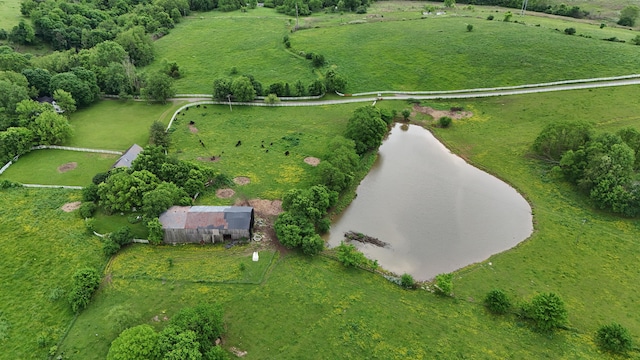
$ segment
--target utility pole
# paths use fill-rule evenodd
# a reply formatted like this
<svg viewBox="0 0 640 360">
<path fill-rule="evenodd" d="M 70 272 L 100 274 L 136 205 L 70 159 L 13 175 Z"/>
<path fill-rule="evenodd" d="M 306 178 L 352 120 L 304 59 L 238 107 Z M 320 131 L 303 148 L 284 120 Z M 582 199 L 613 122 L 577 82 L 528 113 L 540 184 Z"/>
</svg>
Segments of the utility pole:
<svg viewBox="0 0 640 360">
<path fill-rule="evenodd" d="M 299 26 L 299 15 L 298 8 L 298 4 L 296 1 L 296 25 L 295 30 L 296 32 Z"/>
</svg>

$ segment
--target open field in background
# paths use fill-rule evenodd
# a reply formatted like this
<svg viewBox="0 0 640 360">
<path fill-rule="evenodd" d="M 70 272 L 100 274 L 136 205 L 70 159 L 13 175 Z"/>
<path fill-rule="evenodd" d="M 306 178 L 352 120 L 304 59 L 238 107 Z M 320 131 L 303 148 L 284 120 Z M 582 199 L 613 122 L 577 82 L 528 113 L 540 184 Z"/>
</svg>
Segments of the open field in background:
<svg viewBox="0 0 640 360">
<path fill-rule="evenodd" d="M 72 139 L 64 145 L 68 146 L 123 151 L 127 150 L 135 142 L 144 147 L 148 144 L 149 128 L 154 121 L 159 120 L 167 125 L 174 112 L 184 103 L 150 104 L 145 102 L 131 101 L 104 100 L 96 103 L 90 107 L 78 111 L 71 116 L 70 123 L 75 131 Z"/>
<path fill-rule="evenodd" d="M 80 268 L 90 266 L 100 269 L 105 262 L 97 237 L 87 235 L 84 224 L 76 212 L 66 213 L 59 208 L 65 203 L 80 200 L 80 193 L 76 191 L 47 189 L 27 189 L 20 188 L 3 190 L 0 199 L 0 246 L 3 250 L 0 265 L 0 340 L 3 349 L 1 359 L 47 359 L 49 348 L 56 344 L 66 330 L 73 316 L 67 300 L 73 273 Z"/>
<path fill-rule="evenodd" d="M 213 81 L 217 78 L 250 74 L 266 86 L 279 81 L 289 82 L 293 85 L 298 79 L 307 85 L 317 78 L 310 61 L 293 55 L 287 52 L 283 44 L 283 36 L 289 33 L 288 25 L 296 19 L 276 13 L 273 9 L 257 8 L 246 13 L 236 12 L 228 13 L 212 12 L 195 14 L 176 26 L 171 33 L 155 42 L 156 59 L 148 70 L 160 69 L 163 58 L 170 62 L 175 61 L 179 64 L 182 78 L 176 81 L 176 87 L 179 93 L 212 93 Z M 233 67 L 237 70 L 237 75 L 230 74 Z"/>
<path fill-rule="evenodd" d="M 323 54 L 330 64 L 335 64 L 338 72 L 348 79 L 348 92 L 387 90 L 445 90 L 490 87 L 628 74 L 639 72 L 640 53 L 636 46 L 574 36 L 568 36 L 563 33 L 564 27 L 558 31 L 547 28 L 473 18 L 447 17 L 438 18 L 434 17 L 409 21 L 381 22 L 302 30 L 290 36 L 292 49 Z M 466 23 L 475 27 L 472 32 L 466 32 Z M 590 29 L 595 26 L 579 24 Z"/>
<path fill-rule="evenodd" d="M 303 161 L 306 156 L 324 158 L 327 142 L 337 135 L 343 135 L 348 118 L 356 107 L 368 105 L 364 104 L 339 105 L 315 107 L 292 107 L 274 108 L 234 106 L 232 112 L 227 105 L 208 105 L 206 109 L 193 107 L 181 114 L 173 125 L 171 154 L 181 159 L 194 161 L 221 171 L 231 177 L 245 176 L 250 178 L 250 185 L 234 186 L 239 197 L 275 199 L 279 198 L 288 190 L 294 188 L 303 188 L 317 183 L 317 170 Z M 198 199 L 200 203 L 221 203 L 220 199 L 215 199 L 215 194 L 209 193 Z M 209 161 L 213 156 L 221 158 L 214 162 Z M 235 146 L 239 140 L 241 145 Z"/>
<path fill-rule="evenodd" d="M 20 6 L 21 0 L 0 0 L 0 29 L 4 29 L 8 32 L 10 32 L 14 26 L 18 25 L 19 22 L 22 17 L 20 10 Z"/>
<path fill-rule="evenodd" d="M 129 216 L 136 216 L 129 214 L 122 214 L 118 213 L 107 215 L 99 208 L 94 215 L 95 222 L 94 225 L 96 232 L 103 234 L 107 234 L 126 226 L 130 228 L 135 238 L 140 239 L 147 239 L 148 232 L 144 223 L 140 221 L 132 224 L 129 220 Z"/>
<path fill-rule="evenodd" d="M 138 273 L 134 266 L 130 271 L 124 260 L 138 262 L 147 255 L 147 247 L 136 246 L 127 250 L 122 259 L 118 256 L 113 261 L 112 268 L 119 266 L 121 270 L 113 273 L 108 284 L 101 289 L 92 305 L 76 321 L 62 349 L 70 359 L 102 359 L 116 333 L 112 328 L 115 324 L 109 314 L 124 306 L 133 321 L 148 323 L 159 329 L 182 307 L 195 305 L 204 301 L 221 303 L 224 307 L 227 330 L 223 347 L 233 346 L 248 352 L 245 359 L 269 359 L 275 356 L 280 359 L 407 359 L 442 359 L 470 357 L 499 358 L 571 358 L 575 354 L 584 358 L 598 358 L 585 335 L 562 334 L 550 338 L 536 334 L 508 319 L 488 316 L 483 308 L 477 304 L 441 298 L 422 291 L 405 291 L 381 277 L 364 272 L 346 269 L 336 262 L 320 257 L 310 259 L 291 254 L 278 261 L 261 285 L 210 284 L 175 281 L 120 279 L 121 275 Z M 201 267 L 198 260 L 184 265 L 198 272 L 226 272 L 227 266 L 236 269 L 240 261 L 249 260 L 250 252 L 241 257 L 228 250 L 198 250 L 188 251 L 210 251 L 214 260 Z M 174 272 L 180 268 L 179 258 L 183 251 L 178 249 L 174 261 Z M 161 262 L 166 270 L 169 263 Z M 221 268 L 216 260 L 225 265 Z M 260 262 L 267 260 L 262 255 Z"/>
<path fill-rule="evenodd" d="M 107 172 L 110 168 L 119 157 L 119 155 L 59 150 L 46 149 L 42 150 L 35 150 L 20 157 L 18 161 L 11 165 L 0 177 L 0 179 L 6 179 L 20 183 L 33 184 L 58 185 L 85 186 L 91 183 L 92 178 L 97 172 Z M 69 163 L 75 163 L 76 167 L 72 169 L 66 170 L 64 165 L 72 165 Z"/>
</svg>

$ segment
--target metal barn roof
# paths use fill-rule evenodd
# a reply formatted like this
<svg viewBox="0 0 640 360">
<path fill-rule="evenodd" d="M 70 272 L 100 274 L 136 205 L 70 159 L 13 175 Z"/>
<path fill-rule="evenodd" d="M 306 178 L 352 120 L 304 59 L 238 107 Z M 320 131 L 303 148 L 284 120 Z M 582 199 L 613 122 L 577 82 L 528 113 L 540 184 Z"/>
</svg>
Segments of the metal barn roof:
<svg viewBox="0 0 640 360">
<path fill-rule="evenodd" d="M 200 228 L 245 230 L 251 228 L 251 222 L 254 208 L 246 206 L 173 206 L 160 215 L 159 219 L 162 224 L 163 229 L 196 229 Z"/>
<path fill-rule="evenodd" d="M 143 148 L 137 144 L 133 144 L 114 164 L 112 168 L 122 167 L 126 167 L 130 168 L 132 163 L 143 150 Z"/>
</svg>

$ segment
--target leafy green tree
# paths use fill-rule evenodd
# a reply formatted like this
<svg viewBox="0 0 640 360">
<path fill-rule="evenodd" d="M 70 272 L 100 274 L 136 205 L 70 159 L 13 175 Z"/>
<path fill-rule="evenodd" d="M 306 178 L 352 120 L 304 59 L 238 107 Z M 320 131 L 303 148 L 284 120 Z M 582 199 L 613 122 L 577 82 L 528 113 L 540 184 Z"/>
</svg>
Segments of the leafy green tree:
<svg viewBox="0 0 640 360">
<path fill-rule="evenodd" d="M 13 43 L 23 45 L 27 45 L 32 44 L 35 39 L 35 31 L 33 27 L 29 24 L 23 20 L 20 20 L 19 24 L 13 27 L 11 31 L 8 36 L 9 41 Z"/>
<path fill-rule="evenodd" d="M 312 256 L 316 255 L 321 252 L 324 248 L 325 243 L 323 239 L 317 234 L 313 234 L 302 239 L 302 249 L 304 254 Z"/>
<path fill-rule="evenodd" d="M 637 19 L 640 15 L 640 8 L 636 5 L 629 5 L 621 10 L 620 18 L 617 24 L 624 26 L 634 26 Z"/>
<path fill-rule="evenodd" d="M 367 261 L 366 257 L 359 251 L 357 249 L 354 245 L 341 242 L 340 245 L 336 247 L 336 251 L 338 259 L 344 266 L 349 267 L 355 267 L 360 266 L 366 263 Z"/>
<path fill-rule="evenodd" d="M 604 350 L 614 353 L 623 354 L 633 349 L 633 343 L 631 335 L 627 329 L 618 323 L 612 323 L 610 324 L 601 326 L 596 333 L 596 343 Z"/>
<path fill-rule="evenodd" d="M 354 141 L 356 152 L 361 155 L 371 150 L 377 149 L 382 143 L 383 138 L 387 131 L 387 127 L 384 121 L 381 119 L 380 114 L 375 107 L 369 106 L 365 106 L 356 109 L 351 117 L 348 121 L 345 135 Z"/>
<path fill-rule="evenodd" d="M 435 280 L 436 280 L 435 284 L 436 292 L 440 295 L 446 296 L 450 296 L 452 292 L 453 286 L 452 279 L 453 281 L 453 274 L 449 273 L 444 273 L 436 276 Z"/>
<path fill-rule="evenodd" d="M 145 223 L 149 234 L 149 241 L 153 244 L 160 244 L 163 240 L 164 232 L 163 234 L 162 225 L 158 218 L 154 218 Z"/>
<path fill-rule="evenodd" d="M 122 46 L 129 56 L 134 65 L 139 66 L 149 65 L 154 58 L 154 52 L 152 40 L 145 32 L 144 28 L 140 26 L 135 26 L 127 30 L 118 34 L 115 41 Z"/>
<path fill-rule="evenodd" d="M 59 107 L 63 110 L 65 115 L 69 116 L 72 113 L 76 111 L 76 102 L 70 93 L 65 91 L 66 90 L 58 89 L 53 92 L 53 97 Z"/>
<path fill-rule="evenodd" d="M 124 330 L 112 343 L 107 356 L 107 360 L 131 360 L 146 359 L 153 360 L 159 358 L 158 344 L 159 336 L 150 325 L 143 324 Z"/>
<path fill-rule="evenodd" d="M 640 132 L 634 128 L 628 127 L 619 130 L 616 134 L 621 138 L 623 142 L 629 146 L 634 152 L 635 157 L 634 168 L 635 172 L 640 169 Z"/>
<path fill-rule="evenodd" d="M 290 249 L 303 246 L 303 239 L 315 235 L 315 232 L 313 224 L 310 220 L 300 215 L 285 211 L 279 215 L 274 225 L 275 232 L 281 244 Z"/>
<path fill-rule="evenodd" d="M 342 76 L 336 73 L 334 69 L 329 69 L 325 75 L 325 82 L 326 90 L 330 92 L 336 92 L 344 93 L 346 89 L 347 84 L 347 80 Z"/>
<path fill-rule="evenodd" d="M 297 96 L 302 97 L 307 95 L 307 90 L 305 86 L 300 79 L 294 84 L 294 93 L 293 95 Z"/>
<path fill-rule="evenodd" d="M 41 114 L 48 111 L 52 111 L 55 109 L 48 103 L 39 103 L 30 99 L 20 101 L 16 105 L 15 113 L 18 118 L 18 124 L 22 127 L 32 127 L 37 117 Z"/>
<path fill-rule="evenodd" d="M 165 131 L 165 127 L 163 123 L 156 120 L 151 126 L 149 132 L 150 136 L 149 137 L 149 141 L 151 145 L 155 145 L 163 148 L 164 149 L 168 149 L 171 142 L 171 138 L 169 132 Z"/>
<path fill-rule="evenodd" d="M 219 78 L 214 80 L 213 89 L 213 96 L 214 100 L 223 101 L 228 100 L 228 96 L 232 94 L 232 80 L 228 78 Z"/>
<path fill-rule="evenodd" d="M 91 50 L 82 50 L 87 52 L 89 58 L 87 66 L 93 67 L 106 68 L 112 63 L 121 63 L 127 58 L 127 53 L 121 44 L 111 40 L 107 40 L 96 45 Z"/>
<path fill-rule="evenodd" d="M 451 117 L 445 116 L 438 118 L 438 125 L 443 128 L 447 128 L 451 125 L 452 121 Z"/>
<path fill-rule="evenodd" d="M 572 27 L 569 27 L 564 29 L 564 33 L 567 35 L 574 35 L 576 33 L 576 29 Z"/>
<path fill-rule="evenodd" d="M 49 88 L 54 91 L 60 89 L 70 93 L 72 97 L 76 100 L 76 105 L 82 107 L 88 105 L 97 99 L 96 95 L 89 83 L 80 79 L 77 75 L 72 72 L 66 72 L 53 75 L 51 78 Z"/>
<path fill-rule="evenodd" d="M 100 282 L 100 276 L 97 270 L 93 268 L 83 268 L 75 272 L 73 276 L 73 286 L 71 291 L 69 294 L 69 301 L 74 312 L 77 312 L 85 308 L 89 303 L 94 292 L 98 289 Z"/>
<path fill-rule="evenodd" d="M 30 68 L 22 70 L 22 73 L 27 79 L 30 87 L 32 87 L 36 89 L 38 93 L 38 96 L 43 96 L 50 93 L 49 89 L 49 85 L 51 77 L 51 74 L 48 70 L 39 68 Z"/>
<path fill-rule="evenodd" d="M 16 110 L 17 105 L 20 101 L 29 99 L 28 91 L 26 87 L 15 84 L 5 80 L 0 80 L 0 108 L 4 108 L 5 113 L 10 114 L 14 114 Z"/>
<path fill-rule="evenodd" d="M 21 53 L 15 52 L 8 46 L 4 45 L 0 47 L 0 71 L 9 71 L 20 72 L 25 69 L 31 67 L 30 64 L 29 58 Z"/>
<path fill-rule="evenodd" d="M 311 96 L 316 96 L 323 95 L 326 91 L 326 87 L 324 82 L 318 79 L 309 84 L 308 93 Z"/>
<path fill-rule="evenodd" d="M 197 334 L 191 330 L 183 330 L 173 325 L 169 325 L 160 332 L 158 342 L 159 352 L 162 356 L 162 360 L 199 360 L 203 358 L 200 349 L 200 344 L 197 340 Z"/>
<path fill-rule="evenodd" d="M 409 118 L 411 114 L 411 110 L 409 109 L 403 109 L 401 112 L 404 121 L 408 121 Z"/>
<path fill-rule="evenodd" d="M 563 300 L 555 293 L 550 292 L 548 293 L 540 293 L 533 298 L 530 304 L 526 304 L 523 309 L 525 316 L 533 321 L 535 328 L 543 332 L 549 332 L 565 324 L 567 317 L 567 311 Z"/>
<path fill-rule="evenodd" d="M 172 183 L 163 182 L 154 189 L 145 193 L 142 200 L 143 205 L 142 209 L 145 215 L 149 218 L 154 218 L 159 216 L 163 212 L 173 205 L 178 204 L 181 199 L 188 196 L 184 190 Z"/>
<path fill-rule="evenodd" d="M 34 136 L 32 131 L 26 128 L 20 127 L 11 127 L 4 131 L 0 131 L 0 162 L 5 163 L 16 156 L 22 155 L 30 151 L 33 144 L 33 138 Z"/>
<path fill-rule="evenodd" d="M 188 331 L 192 331 L 197 335 L 196 340 L 200 345 L 200 352 L 204 354 L 215 346 L 215 342 L 224 332 L 223 314 L 222 307 L 217 304 L 207 303 L 181 309 L 170 321 L 170 325 L 174 326 L 182 332 Z"/>
<path fill-rule="evenodd" d="M 504 314 L 508 312 L 511 307 L 511 302 L 509 298 L 505 292 L 499 289 L 495 289 L 488 292 L 484 300 L 484 304 L 488 310 L 495 314 Z"/>
<path fill-rule="evenodd" d="M 96 204 L 92 202 L 86 202 L 82 203 L 78 211 L 81 218 L 84 219 L 93 217 L 94 214 L 97 208 Z"/>
<path fill-rule="evenodd" d="M 141 93 L 148 101 L 166 103 L 166 100 L 174 96 L 176 92 L 173 86 L 173 79 L 162 72 L 155 72 L 148 75 L 145 80 L 144 86 L 141 90 Z"/>
<path fill-rule="evenodd" d="M 279 102 L 280 102 L 280 100 L 276 94 L 271 93 L 266 96 L 264 101 L 268 104 L 275 104 Z"/>
<path fill-rule="evenodd" d="M 504 16 L 503 21 L 506 22 L 510 22 L 513 15 L 511 11 L 507 11 Z"/>
<path fill-rule="evenodd" d="M 108 238 L 104 238 L 106 239 L 103 239 L 102 249 L 105 256 L 110 257 L 114 255 L 120 250 L 121 246 L 114 241 Z"/>
<path fill-rule="evenodd" d="M 325 65 L 326 63 L 325 57 L 321 54 L 313 54 L 312 59 L 312 63 L 314 67 L 321 67 Z"/>
<path fill-rule="evenodd" d="M 127 72 L 127 68 L 121 63 L 112 62 L 105 67 L 100 69 L 99 75 L 99 86 L 105 94 L 113 95 L 128 94 L 133 93 L 133 85 L 131 82 L 130 76 Z"/>
<path fill-rule="evenodd" d="M 98 185 L 99 204 L 108 212 L 120 211 L 125 212 L 131 211 L 132 208 L 141 208 L 144 194 L 149 191 L 155 189 L 159 182 L 156 176 L 147 170 L 135 171 L 131 174 L 124 170 L 120 170 L 109 176 L 106 181 Z"/>
<path fill-rule="evenodd" d="M 444 0 L 444 6 L 447 8 L 454 8 L 456 3 L 455 0 Z"/>
<path fill-rule="evenodd" d="M 549 124 L 543 129 L 534 142 L 533 147 L 533 151 L 539 156 L 552 161 L 559 161 L 565 152 L 569 150 L 577 150 L 591 140 L 593 130 L 591 124 L 584 122 L 564 122 L 554 122 Z"/>
<path fill-rule="evenodd" d="M 467 32 L 472 32 L 474 27 L 473 26 L 472 24 L 467 24 L 466 28 L 467 30 Z"/>
<path fill-rule="evenodd" d="M 232 94 L 236 101 L 243 102 L 248 102 L 253 101 L 256 95 L 256 92 L 249 78 L 242 76 L 233 80 L 231 87 Z"/>
<path fill-rule="evenodd" d="M 71 136 L 73 132 L 71 126 L 66 118 L 56 113 L 52 110 L 46 111 L 37 116 L 35 120 L 30 127 L 34 134 L 34 138 L 37 143 L 47 145 L 59 145 L 65 143 Z"/>
<path fill-rule="evenodd" d="M 163 72 L 167 75 L 175 79 L 181 78 L 181 74 L 179 65 L 175 62 L 169 62 L 165 60 L 163 60 Z"/>
<path fill-rule="evenodd" d="M 332 163 L 328 161 L 322 161 L 318 166 L 318 170 L 323 185 L 324 185 L 329 189 L 340 193 L 344 190 L 349 186 L 353 179 L 353 173 L 346 173 L 341 170 Z"/>
<path fill-rule="evenodd" d="M 288 191 L 283 197 L 282 204 L 282 209 L 310 220 L 314 225 L 326 215 L 328 208 L 334 205 L 337 200 L 337 193 L 331 191 L 324 186 L 320 185 L 316 185 L 304 190 L 296 189 Z"/>
<path fill-rule="evenodd" d="M 127 245 L 132 243 L 134 238 L 132 230 L 129 226 L 124 226 L 119 228 L 115 231 L 109 234 L 109 239 L 121 246 Z"/>
</svg>

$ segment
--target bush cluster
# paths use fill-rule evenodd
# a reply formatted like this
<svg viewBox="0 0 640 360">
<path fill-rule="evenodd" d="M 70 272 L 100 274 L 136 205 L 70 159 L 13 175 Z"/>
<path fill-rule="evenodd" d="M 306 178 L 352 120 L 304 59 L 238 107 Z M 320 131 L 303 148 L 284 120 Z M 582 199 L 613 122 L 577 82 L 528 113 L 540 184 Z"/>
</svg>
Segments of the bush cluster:
<svg viewBox="0 0 640 360">
<path fill-rule="evenodd" d="M 93 294 L 98 288 L 100 284 L 100 276 L 97 270 L 93 268 L 84 268 L 75 272 L 73 276 L 73 285 L 68 298 L 73 312 L 78 312 L 87 307 Z"/>
</svg>

